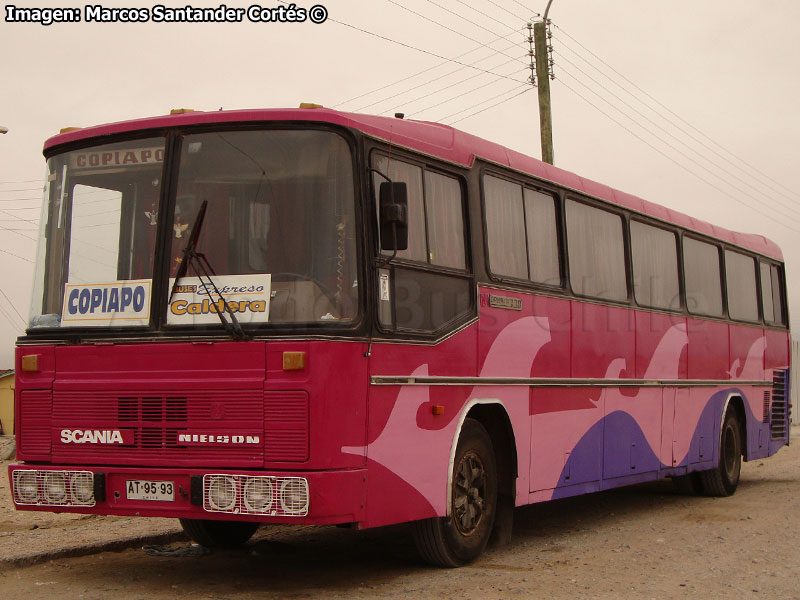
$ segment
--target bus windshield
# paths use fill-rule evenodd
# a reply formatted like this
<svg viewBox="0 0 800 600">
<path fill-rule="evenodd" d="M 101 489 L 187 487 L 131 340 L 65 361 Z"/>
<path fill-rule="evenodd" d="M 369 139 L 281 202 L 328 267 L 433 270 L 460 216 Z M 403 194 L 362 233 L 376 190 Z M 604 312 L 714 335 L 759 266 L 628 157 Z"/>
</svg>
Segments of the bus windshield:
<svg viewBox="0 0 800 600">
<path fill-rule="evenodd" d="M 166 187 L 161 181 L 165 156 L 165 140 L 157 138 L 109 144 L 50 157 L 30 327 L 148 327 L 153 315 L 167 326 L 220 326 L 219 313 L 234 312 L 243 326 L 276 323 L 339 323 L 352 321 L 357 314 L 358 292 L 352 156 L 344 138 L 328 131 L 275 129 L 203 132 L 180 138 L 175 183 Z M 209 266 L 210 281 L 193 263 L 175 287 L 173 283 L 198 211 L 204 200 L 208 207 L 195 250 Z M 169 261 L 169 305 L 151 306 L 155 256 Z M 159 236 L 159 204 L 163 188 L 176 191 L 169 204 L 168 236 Z M 214 287 L 230 305 L 224 311 Z M 158 248 L 158 239 L 168 239 L 167 248 Z"/>
</svg>

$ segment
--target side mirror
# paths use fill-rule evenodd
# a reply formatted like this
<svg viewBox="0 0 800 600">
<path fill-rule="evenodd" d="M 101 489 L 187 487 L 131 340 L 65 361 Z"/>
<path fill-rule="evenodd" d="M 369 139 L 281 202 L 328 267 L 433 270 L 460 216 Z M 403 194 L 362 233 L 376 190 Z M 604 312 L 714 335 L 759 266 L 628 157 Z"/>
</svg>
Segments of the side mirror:
<svg viewBox="0 0 800 600">
<path fill-rule="evenodd" d="M 381 250 L 389 251 L 404 250 L 408 248 L 408 210 L 407 187 L 406 182 L 381 182 L 379 193 L 380 229 Z"/>
</svg>

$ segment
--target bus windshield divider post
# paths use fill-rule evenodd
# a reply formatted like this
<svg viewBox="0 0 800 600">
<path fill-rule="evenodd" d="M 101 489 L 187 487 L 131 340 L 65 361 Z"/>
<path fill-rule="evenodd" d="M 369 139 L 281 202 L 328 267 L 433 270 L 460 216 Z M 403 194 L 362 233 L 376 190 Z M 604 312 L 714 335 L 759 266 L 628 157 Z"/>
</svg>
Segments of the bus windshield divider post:
<svg viewBox="0 0 800 600">
<path fill-rule="evenodd" d="M 194 222 L 190 236 L 184 249 L 183 254 L 167 304 L 171 301 L 180 279 L 186 276 L 190 264 L 192 265 L 208 297 L 212 297 L 208 287 L 209 283 L 221 301 L 224 309 L 232 321 L 227 321 L 219 310 L 215 310 L 225 330 L 236 340 L 245 341 L 251 339 L 244 331 L 224 297 L 219 291 L 212 278 L 216 274 L 204 254 L 195 251 L 207 208 L 208 200 L 203 200 Z M 203 276 L 208 282 L 204 281 Z"/>
</svg>

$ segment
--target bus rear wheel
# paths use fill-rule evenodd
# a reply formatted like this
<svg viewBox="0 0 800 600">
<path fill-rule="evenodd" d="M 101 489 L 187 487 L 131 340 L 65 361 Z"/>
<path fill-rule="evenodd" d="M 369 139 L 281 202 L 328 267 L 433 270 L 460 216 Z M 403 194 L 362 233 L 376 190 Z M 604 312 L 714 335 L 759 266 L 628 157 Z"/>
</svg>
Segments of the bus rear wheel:
<svg viewBox="0 0 800 600">
<path fill-rule="evenodd" d="M 450 499 L 449 516 L 418 521 L 413 524 L 414 541 L 422 559 L 433 565 L 452 568 L 461 566 L 477 558 L 484 550 L 491 534 L 497 506 L 497 472 L 495 455 L 491 440 L 486 430 L 477 420 L 467 418 L 464 422 L 454 458 Z"/>
<path fill-rule="evenodd" d="M 178 519 L 184 531 L 192 540 L 205 547 L 228 547 L 241 545 L 248 541 L 258 528 L 259 523 L 240 521 L 225 521 L 190 519 Z"/>
<path fill-rule="evenodd" d="M 742 460 L 742 435 L 738 415 L 732 407 L 727 410 L 720 435 L 719 460 L 718 466 L 711 470 L 699 472 L 699 476 L 702 489 L 706 495 L 722 497 L 732 495 L 735 491 L 739 482 Z"/>
</svg>

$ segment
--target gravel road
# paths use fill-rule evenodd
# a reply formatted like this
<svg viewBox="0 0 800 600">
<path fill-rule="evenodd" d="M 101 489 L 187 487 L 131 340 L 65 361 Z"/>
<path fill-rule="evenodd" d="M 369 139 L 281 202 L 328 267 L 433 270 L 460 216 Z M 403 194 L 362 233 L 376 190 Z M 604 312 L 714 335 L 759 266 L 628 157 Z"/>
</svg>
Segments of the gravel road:
<svg viewBox="0 0 800 600">
<path fill-rule="evenodd" d="M 174 521 L 23 513 L 12 511 L 5 481 L 0 512 L 0 571 L 0 594 L 7 598 L 104 598 L 141 599 L 187 597 L 200 599 L 289 598 L 602 598 L 800 598 L 800 546 L 797 542 L 797 519 L 800 515 L 800 437 L 793 437 L 793 444 L 769 459 L 744 464 L 739 490 L 732 498 L 689 497 L 675 494 L 667 481 L 517 509 L 512 544 L 491 549 L 472 566 L 454 570 L 433 569 L 419 563 L 406 528 L 398 526 L 360 532 L 330 527 L 275 527 L 262 529 L 245 548 L 197 555 L 186 541 L 174 541 L 169 548 L 187 548 L 186 556 L 163 557 L 147 555 L 141 548 L 56 559 L 31 566 L 17 566 L 12 557 L 35 553 L 41 544 L 49 551 L 119 537 L 120 529 L 175 540 L 178 536 Z"/>
</svg>

